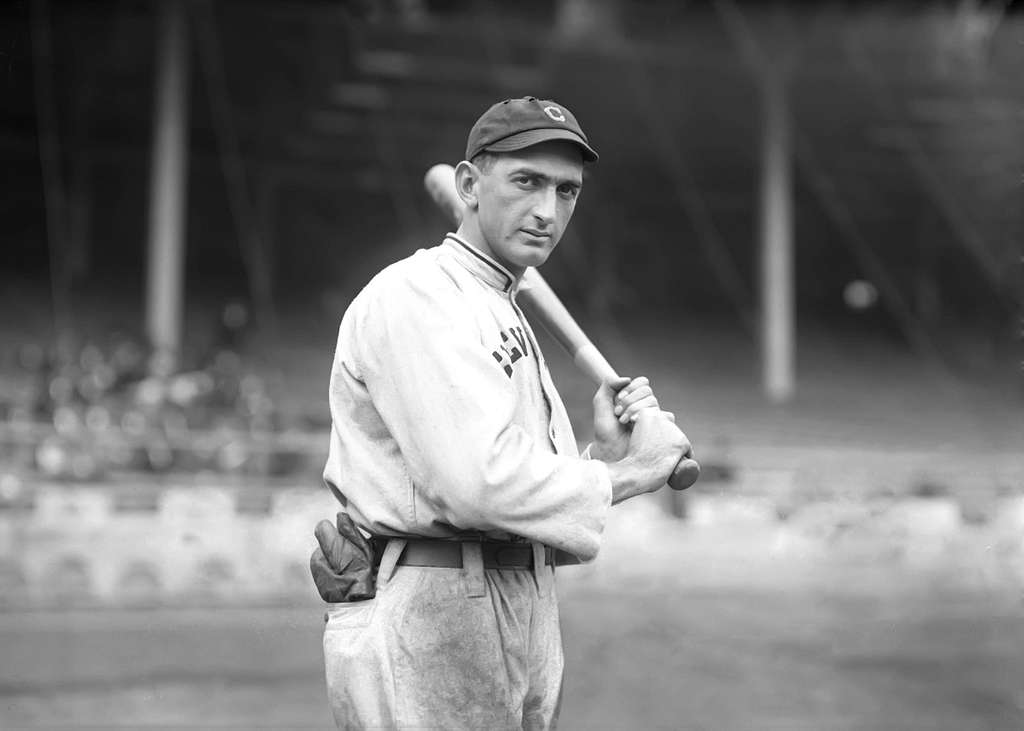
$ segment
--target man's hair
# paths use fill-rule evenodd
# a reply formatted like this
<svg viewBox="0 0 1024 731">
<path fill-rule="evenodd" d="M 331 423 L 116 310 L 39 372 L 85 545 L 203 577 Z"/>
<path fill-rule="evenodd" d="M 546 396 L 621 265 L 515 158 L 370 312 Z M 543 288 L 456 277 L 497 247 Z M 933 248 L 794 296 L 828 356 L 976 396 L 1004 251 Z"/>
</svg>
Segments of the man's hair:
<svg viewBox="0 0 1024 731">
<path fill-rule="evenodd" d="M 472 158 L 470 162 L 479 168 L 482 173 L 488 173 L 498 158 L 498 154 L 496 153 L 484 151 L 479 153 Z"/>
</svg>

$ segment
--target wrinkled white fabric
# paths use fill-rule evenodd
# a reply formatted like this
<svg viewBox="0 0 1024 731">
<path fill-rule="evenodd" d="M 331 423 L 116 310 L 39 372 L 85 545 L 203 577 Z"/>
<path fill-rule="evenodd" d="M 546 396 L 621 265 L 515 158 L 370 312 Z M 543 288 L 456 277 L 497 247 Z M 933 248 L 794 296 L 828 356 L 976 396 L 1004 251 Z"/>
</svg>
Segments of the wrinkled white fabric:
<svg viewBox="0 0 1024 731">
<path fill-rule="evenodd" d="M 580 459 L 570 422 L 530 328 L 514 300 L 518 281 L 501 265 L 451 234 L 440 245 L 417 253 L 382 270 L 354 299 L 341 322 L 330 384 L 331 438 L 324 479 L 358 525 L 373 534 L 451 537 L 476 531 L 495 538 L 517 536 L 555 547 L 588 561 L 596 555 L 611 500 L 611 483 L 604 463 Z"/>
<path fill-rule="evenodd" d="M 538 588 L 551 580 L 552 567 L 542 569 L 539 576 L 525 570 L 486 570 L 478 563 L 465 569 L 398 567 L 389 581 L 384 582 L 374 600 L 329 606 L 323 641 L 328 694 L 337 727 L 351 729 L 551 729 L 557 723 L 563 671 L 563 658 L 556 596 Z M 483 596 L 473 596 L 477 580 L 484 584 Z"/>
</svg>

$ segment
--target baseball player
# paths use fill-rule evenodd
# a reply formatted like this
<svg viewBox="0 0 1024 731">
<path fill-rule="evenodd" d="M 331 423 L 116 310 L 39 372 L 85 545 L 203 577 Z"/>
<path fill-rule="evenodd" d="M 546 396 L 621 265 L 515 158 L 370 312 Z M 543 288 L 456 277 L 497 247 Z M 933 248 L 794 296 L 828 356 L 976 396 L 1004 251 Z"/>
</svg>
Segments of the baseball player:
<svg viewBox="0 0 1024 731">
<path fill-rule="evenodd" d="M 469 132 L 465 159 L 456 168 L 456 187 L 467 209 L 461 226 L 440 243 L 383 269 L 353 300 L 340 325 L 328 396 L 333 422 L 324 478 L 353 524 L 370 537 L 376 568 L 375 596 L 330 605 L 323 641 L 329 699 L 339 728 L 552 728 L 557 719 L 564 664 L 554 583 L 554 566 L 595 558 L 610 505 L 660 488 L 690 446 L 642 377 L 602 385 L 594 397 L 594 442 L 580 456 L 568 417 L 530 326 L 515 302 L 524 268 L 542 266 L 565 232 L 583 185 L 583 166 L 599 159 L 573 115 L 561 104 L 529 97 L 499 102 L 486 111 Z"/>
</svg>

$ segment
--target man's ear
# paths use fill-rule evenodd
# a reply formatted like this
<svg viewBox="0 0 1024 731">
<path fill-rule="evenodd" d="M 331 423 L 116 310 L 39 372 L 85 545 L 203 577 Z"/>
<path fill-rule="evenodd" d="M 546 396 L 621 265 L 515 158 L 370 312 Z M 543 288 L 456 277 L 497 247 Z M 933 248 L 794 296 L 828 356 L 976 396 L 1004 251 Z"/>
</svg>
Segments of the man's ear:
<svg viewBox="0 0 1024 731">
<path fill-rule="evenodd" d="M 455 167 L 455 184 L 457 193 L 467 208 L 475 211 L 479 204 L 478 197 L 478 189 L 480 178 L 482 174 L 479 168 L 471 162 L 463 160 Z"/>
</svg>

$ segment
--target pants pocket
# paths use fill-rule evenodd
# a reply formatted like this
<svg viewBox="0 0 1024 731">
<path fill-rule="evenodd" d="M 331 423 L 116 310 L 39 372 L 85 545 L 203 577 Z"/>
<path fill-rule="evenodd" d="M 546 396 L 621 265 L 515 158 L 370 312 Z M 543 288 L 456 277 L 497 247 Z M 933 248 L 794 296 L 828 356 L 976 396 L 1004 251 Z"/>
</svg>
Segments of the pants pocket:
<svg viewBox="0 0 1024 731">
<path fill-rule="evenodd" d="M 356 602 L 332 604 L 326 609 L 323 642 L 327 695 L 338 728 L 393 727 L 394 711 L 393 684 L 388 672 L 386 658 L 382 652 L 380 637 L 380 629 L 374 621 L 379 601 L 379 597 Z"/>
<path fill-rule="evenodd" d="M 330 604 L 325 613 L 325 633 L 344 629 L 353 629 L 367 626 L 372 619 L 376 606 L 376 599 L 361 600 L 361 601 Z"/>
</svg>

